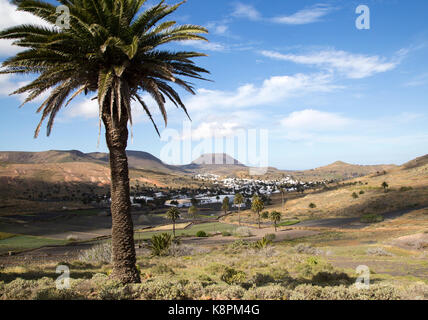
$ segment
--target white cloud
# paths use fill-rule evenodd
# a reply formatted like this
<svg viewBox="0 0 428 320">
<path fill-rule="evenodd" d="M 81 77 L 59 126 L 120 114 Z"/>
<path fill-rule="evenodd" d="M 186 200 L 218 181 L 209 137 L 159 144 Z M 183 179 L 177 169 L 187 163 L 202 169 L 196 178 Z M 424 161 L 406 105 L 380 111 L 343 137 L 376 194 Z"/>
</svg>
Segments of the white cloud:
<svg viewBox="0 0 428 320">
<path fill-rule="evenodd" d="M 326 112 L 310 109 L 305 109 L 307 110 L 293 112 L 287 117 L 282 120 L 281 123 L 286 129 L 301 131 L 330 131 L 335 130 L 342 129 L 351 124 L 353 121 L 338 114 Z"/>
<path fill-rule="evenodd" d="M 261 16 L 259 12 L 252 6 L 241 3 L 237 3 L 235 6 L 235 11 L 231 14 L 236 17 L 242 18 L 246 18 L 252 20 L 257 20 L 261 18 Z"/>
<path fill-rule="evenodd" d="M 193 40 L 187 40 L 185 41 L 181 41 L 180 44 L 188 46 L 191 46 L 201 50 L 214 51 L 215 51 L 219 52 L 224 51 L 227 49 L 223 44 L 215 42 L 209 42 Z"/>
<path fill-rule="evenodd" d="M 352 79 L 359 79 L 371 76 L 378 73 L 381 73 L 395 69 L 403 56 L 389 60 L 383 57 L 349 53 L 349 52 L 333 50 L 327 50 L 304 55 L 288 54 L 283 54 L 273 51 L 262 51 L 261 54 L 267 57 L 279 60 L 289 61 L 300 64 L 310 65 L 314 65 L 332 72 L 338 72 Z"/>
<path fill-rule="evenodd" d="M 291 15 L 287 16 L 280 16 L 272 19 L 273 22 L 282 24 L 299 25 L 312 23 L 320 21 L 320 17 L 321 18 L 331 12 L 334 9 L 324 4 L 319 4 L 309 8 L 301 10 Z"/>
<path fill-rule="evenodd" d="M 49 26 L 49 24 L 43 20 L 29 13 L 20 11 L 16 11 L 16 5 L 14 5 L 7 0 L 0 0 L 1 15 L 0 24 L 0 30 L 23 24 L 32 24 L 45 26 Z M 1 39 L 0 42 L 0 55 L 12 55 L 22 50 L 23 49 L 16 46 L 12 46 L 13 41 L 9 40 L 5 40 Z"/>
<path fill-rule="evenodd" d="M 7 74 L 3 74 L 1 75 L 0 76 L 0 95 L 5 96 L 7 96 L 15 90 L 16 90 L 16 86 L 11 80 L 11 75 Z"/>
<path fill-rule="evenodd" d="M 223 109 L 236 108 L 241 108 L 280 103 L 285 101 L 286 99 L 310 92 L 329 92 L 339 88 L 331 83 L 332 79 L 329 75 L 321 74 L 298 74 L 291 76 L 277 76 L 264 80 L 261 86 L 257 86 L 253 84 L 246 84 L 239 87 L 234 91 L 227 91 L 199 89 L 196 96 L 192 97 L 185 102 L 190 111 L 197 110 L 203 110 L 225 108 Z"/>
<path fill-rule="evenodd" d="M 189 132 L 185 132 L 182 137 L 183 140 L 188 139 L 197 140 L 208 139 L 215 136 L 220 137 L 229 137 L 234 136 L 235 132 L 242 127 L 238 122 L 228 121 L 224 122 L 216 121 L 211 122 L 203 122 L 197 127 Z"/>
<path fill-rule="evenodd" d="M 229 27 L 225 22 L 211 22 L 206 25 L 206 26 L 209 31 L 212 32 L 217 35 L 223 35 L 228 31 Z"/>
</svg>

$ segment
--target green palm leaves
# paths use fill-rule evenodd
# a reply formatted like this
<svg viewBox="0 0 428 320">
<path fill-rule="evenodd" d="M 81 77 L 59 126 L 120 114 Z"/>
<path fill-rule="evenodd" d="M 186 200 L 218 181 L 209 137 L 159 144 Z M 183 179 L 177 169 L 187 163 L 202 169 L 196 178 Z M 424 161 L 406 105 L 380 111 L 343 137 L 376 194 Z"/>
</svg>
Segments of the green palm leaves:
<svg viewBox="0 0 428 320">
<path fill-rule="evenodd" d="M 183 25 L 177 26 L 175 21 L 160 22 L 183 4 L 167 5 L 162 1 L 157 5 L 142 12 L 142 7 L 146 1 L 142 0 L 60 0 L 59 2 L 69 8 L 70 18 L 70 28 L 64 29 L 55 26 L 58 15 L 56 7 L 44 1 L 30 0 L 17 0 L 18 10 L 28 12 L 46 21 L 52 27 L 43 27 L 31 25 L 16 26 L 0 32 L 0 39 L 13 39 L 15 45 L 22 47 L 23 51 L 5 61 L 1 73 L 38 74 L 37 78 L 30 83 L 16 90 L 12 94 L 28 93 L 25 103 L 31 102 L 45 92 L 49 92 L 49 96 L 37 110 L 43 115 L 35 133 L 36 138 L 44 120 L 48 119 L 46 134 L 50 135 L 56 114 L 76 97 L 82 93 L 96 93 L 100 114 L 111 118 L 113 126 L 124 118 L 132 124 L 131 102 L 135 101 L 141 105 L 159 133 L 151 112 L 144 100 L 142 94 L 147 93 L 154 99 L 166 124 L 167 120 L 166 101 L 170 101 L 177 107 L 187 112 L 186 108 L 179 95 L 172 86 L 174 84 L 194 94 L 193 85 L 182 78 L 206 79 L 201 75 L 209 72 L 195 64 L 192 59 L 206 55 L 202 53 L 182 51 L 170 51 L 165 45 L 176 41 L 195 40 L 205 40 L 206 28 L 194 25 Z"/>
</svg>

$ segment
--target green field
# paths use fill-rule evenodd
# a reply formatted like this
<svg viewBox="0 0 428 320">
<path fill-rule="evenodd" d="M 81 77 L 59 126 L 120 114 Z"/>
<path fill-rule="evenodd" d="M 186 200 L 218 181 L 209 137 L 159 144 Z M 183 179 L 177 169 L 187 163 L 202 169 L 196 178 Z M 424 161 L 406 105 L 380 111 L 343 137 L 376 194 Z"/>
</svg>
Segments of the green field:
<svg viewBox="0 0 428 320">
<path fill-rule="evenodd" d="M 236 227 L 235 225 L 231 225 L 222 223 L 215 222 L 217 223 L 209 223 L 194 225 L 184 230 L 176 230 L 176 236 L 195 236 L 198 231 L 204 231 L 208 234 L 217 233 L 221 232 L 228 231 L 232 232 Z M 154 235 L 165 233 L 165 231 L 159 231 L 157 232 L 143 232 L 135 234 L 135 240 L 145 240 L 149 239 Z M 172 233 L 172 231 L 168 231 L 168 233 Z"/>
<path fill-rule="evenodd" d="M 0 235 L 0 254 L 5 253 L 9 251 L 19 251 L 23 250 L 34 249 L 45 246 L 52 245 L 64 245 L 69 242 L 65 240 L 57 240 L 45 238 L 30 236 L 18 235 L 6 238 L 1 239 L 2 232 Z"/>
</svg>

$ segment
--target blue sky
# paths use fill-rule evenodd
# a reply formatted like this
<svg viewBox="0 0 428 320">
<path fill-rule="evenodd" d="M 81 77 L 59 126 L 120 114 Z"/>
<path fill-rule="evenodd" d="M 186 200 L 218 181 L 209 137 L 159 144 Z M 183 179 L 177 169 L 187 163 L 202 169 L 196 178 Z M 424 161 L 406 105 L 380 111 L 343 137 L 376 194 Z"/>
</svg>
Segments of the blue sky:
<svg viewBox="0 0 428 320">
<path fill-rule="evenodd" d="M 322 1 L 290 1 L 268 0 L 261 1 L 189 0 L 173 15 L 176 22 L 204 25 L 210 30 L 209 43 L 188 42 L 175 45 L 174 49 L 198 50 L 208 53 L 209 57 L 199 59 L 198 63 L 211 71 L 210 82 L 197 81 L 198 95 L 193 97 L 181 92 L 192 116 L 192 158 L 203 152 L 218 151 L 201 148 L 203 142 L 212 141 L 214 134 L 232 138 L 239 132 L 268 130 L 268 165 L 284 169 L 308 169 L 328 164 L 337 160 L 360 164 L 394 163 L 399 164 L 427 153 L 428 141 L 427 116 L 428 58 L 428 2 L 420 0 Z M 23 97 L 8 97 L 10 91 L 31 78 L 0 77 L 0 100 L 2 111 L 0 122 L 0 150 L 38 151 L 56 149 L 76 149 L 86 152 L 107 150 L 104 141 L 97 149 L 98 127 L 96 102 L 91 102 L 89 97 L 82 97 L 59 114 L 52 135 L 48 138 L 41 134 L 37 140 L 33 139 L 33 132 L 40 116 L 35 113 L 37 103 L 18 108 Z M 146 151 L 160 157 L 169 141 L 161 141 L 140 109 L 135 107 L 134 137 L 128 149 Z M 189 137 L 183 130 L 184 113 L 168 105 L 170 120 L 164 138 L 174 131 L 181 146 L 189 142 Z M 0 0 L 1 21 L 0 28 L 22 23 L 37 22 L 31 17 L 13 12 L 14 7 L 5 0 Z M 357 30 L 355 23 L 358 16 L 354 11 L 362 3 L 370 8 L 370 30 Z M 0 61 L 18 51 L 6 41 L 0 39 Z M 234 156 L 245 163 L 248 159 L 235 152 Z M 188 157 L 181 156 L 176 162 L 187 162 Z M 163 128 L 162 120 L 157 116 L 158 124 Z M 152 101 L 148 101 L 154 111 L 156 107 Z"/>
</svg>

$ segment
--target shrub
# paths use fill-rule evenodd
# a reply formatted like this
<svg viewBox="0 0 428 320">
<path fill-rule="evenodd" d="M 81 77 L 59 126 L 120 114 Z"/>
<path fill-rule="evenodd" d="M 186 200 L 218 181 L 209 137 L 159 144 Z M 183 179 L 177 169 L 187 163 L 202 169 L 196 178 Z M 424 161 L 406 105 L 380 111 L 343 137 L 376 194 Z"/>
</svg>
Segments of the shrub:
<svg viewBox="0 0 428 320">
<path fill-rule="evenodd" d="M 171 235 L 167 233 L 162 233 L 164 234 L 157 235 L 153 235 L 150 241 L 150 249 L 153 256 L 165 256 L 169 254 L 169 250 L 172 243 L 172 237 Z"/>
<path fill-rule="evenodd" d="M 224 273 L 227 268 L 228 267 L 222 264 L 217 263 L 213 263 L 205 268 L 205 269 L 209 274 L 216 275 Z"/>
<path fill-rule="evenodd" d="M 367 214 L 363 216 L 362 216 L 360 220 L 363 223 L 378 223 L 384 221 L 384 217 L 382 215 L 372 214 Z"/>
<path fill-rule="evenodd" d="M 176 257 L 190 256 L 198 254 L 207 253 L 211 250 L 201 247 L 197 247 L 190 245 L 181 245 L 174 243 L 173 242 L 169 249 L 169 255 Z"/>
<path fill-rule="evenodd" d="M 205 287 L 215 284 L 215 282 L 212 278 L 205 274 L 204 274 L 197 276 L 198 281 L 200 281 L 202 286 Z"/>
<path fill-rule="evenodd" d="M 275 282 L 275 280 L 271 275 L 267 274 L 260 273 L 256 273 L 250 280 L 250 283 L 253 284 L 258 287 L 261 286 L 262 286 Z"/>
<path fill-rule="evenodd" d="M 317 207 L 316 204 L 312 203 L 310 203 L 309 206 L 309 208 L 313 209 Z"/>
<path fill-rule="evenodd" d="M 289 279 L 290 279 L 290 277 L 289 272 L 285 269 L 275 267 L 277 268 L 271 268 L 269 269 L 269 273 L 276 282 L 283 282 Z"/>
<path fill-rule="evenodd" d="M 358 195 L 355 191 L 353 194 L 352 192 L 352 198 L 356 199 L 360 197 Z"/>
<path fill-rule="evenodd" d="M 160 275 L 166 274 L 169 275 L 173 275 L 175 274 L 174 270 L 167 265 L 165 264 L 158 264 L 151 269 L 153 273 Z"/>
<path fill-rule="evenodd" d="M 100 244 L 93 247 L 87 250 L 81 251 L 78 257 L 78 260 L 82 262 L 89 263 L 111 263 L 112 259 L 112 247 L 110 242 L 105 242 L 107 243 Z"/>
<path fill-rule="evenodd" d="M 405 192 L 413 190 L 413 188 L 412 187 L 408 187 L 404 186 L 400 188 L 400 192 Z"/>
<path fill-rule="evenodd" d="M 362 190 L 359 192 L 360 195 L 364 195 L 365 193 L 366 192 Z"/>
<path fill-rule="evenodd" d="M 269 240 L 265 237 L 261 238 L 263 239 L 257 241 L 257 242 L 254 243 L 254 247 L 257 249 L 261 249 L 265 248 L 271 244 L 272 242 L 272 240 Z"/>
<path fill-rule="evenodd" d="M 222 236 L 227 237 L 228 237 L 232 236 L 232 233 L 228 231 L 223 231 L 222 234 Z"/>
<path fill-rule="evenodd" d="M 246 276 L 245 272 L 233 269 L 234 268 L 226 267 L 223 273 L 220 278 L 223 281 L 230 285 L 237 285 L 242 284 L 246 280 Z"/>
<path fill-rule="evenodd" d="M 308 257 L 304 262 L 300 263 L 297 267 L 297 269 L 302 277 L 310 277 L 315 275 L 320 272 L 331 272 L 334 270 L 333 266 L 329 263 L 327 263 L 320 259 L 316 257 Z"/>
<path fill-rule="evenodd" d="M 351 282 L 352 282 L 352 280 L 346 273 L 342 272 L 328 272 L 323 271 L 316 273 L 312 278 L 312 283 L 328 284 L 332 285 L 333 284 L 347 284 Z"/>
<path fill-rule="evenodd" d="M 242 287 L 238 286 L 215 285 L 214 285 L 205 288 L 205 296 L 209 298 L 215 299 L 226 300 L 233 300 L 240 299 L 244 296 L 245 292 L 245 291 Z"/>
<path fill-rule="evenodd" d="M 392 254 L 384 249 L 379 247 L 375 247 L 377 248 L 370 248 L 367 250 L 367 254 L 369 255 L 382 256 L 392 256 Z"/>
<path fill-rule="evenodd" d="M 145 300 L 181 300 L 190 298 L 186 292 L 185 287 L 185 283 L 181 281 L 174 281 L 174 282 L 163 280 L 155 280 L 151 281 L 147 281 L 133 286 L 134 298 Z"/>
<path fill-rule="evenodd" d="M 279 285 L 271 285 L 269 286 L 252 288 L 247 291 L 244 296 L 245 301 L 246 300 L 288 300 L 292 292 L 283 287 Z"/>
<path fill-rule="evenodd" d="M 208 237 L 206 232 L 204 231 L 198 231 L 196 234 L 196 236 L 201 238 L 206 237 Z"/>
<path fill-rule="evenodd" d="M 251 237 L 253 235 L 250 229 L 251 228 L 245 227 L 239 227 L 235 230 L 234 234 L 235 236 L 240 237 Z"/>
<path fill-rule="evenodd" d="M 102 283 L 99 293 L 99 298 L 103 300 L 127 300 L 132 298 L 130 288 L 129 286 L 123 286 L 119 281 L 113 280 L 107 280 L 103 285 Z"/>
<path fill-rule="evenodd" d="M 295 249 L 297 253 L 303 254 L 316 255 L 320 255 L 324 252 L 321 249 L 315 248 L 308 244 L 304 244 L 300 243 L 302 244 L 298 244 L 293 248 Z"/>
</svg>

